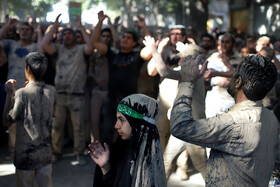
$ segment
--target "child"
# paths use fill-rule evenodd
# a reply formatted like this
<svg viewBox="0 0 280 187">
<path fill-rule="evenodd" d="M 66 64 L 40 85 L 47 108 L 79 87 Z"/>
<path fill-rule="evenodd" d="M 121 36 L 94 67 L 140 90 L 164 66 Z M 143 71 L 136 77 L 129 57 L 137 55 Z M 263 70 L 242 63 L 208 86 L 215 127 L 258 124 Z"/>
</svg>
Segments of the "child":
<svg viewBox="0 0 280 187">
<path fill-rule="evenodd" d="M 157 128 L 155 124 L 159 116 L 159 105 L 156 100 L 142 94 L 133 94 L 121 100 L 117 109 L 117 121 L 114 128 L 118 131 L 119 136 L 115 143 L 109 148 L 105 142 L 104 144 L 105 150 L 98 140 L 89 145 L 91 157 L 98 166 L 95 173 L 94 186 L 121 186 L 125 187 L 129 186 L 138 187 L 148 186 L 159 187 L 167 187 L 163 161 L 163 157 Z"/>
<path fill-rule="evenodd" d="M 26 55 L 25 74 L 28 81 L 26 86 L 20 89 L 15 92 L 14 105 L 12 109 L 11 108 L 15 83 L 16 85 L 16 80 L 10 79 L 5 84 L 7 93 L 5 106 L 3 114 L 3 124 L 8 127 L 10 125 L 14 122 L 16 122 L 16 140 L 14 162 L 16 169 L 17 186 L 33 186 L 33 180 L 35 175 L 39 186 L 52 186 L 52 179 L 51 175 L 52 171 L 51 163 L 52 159 L 51 138 L 52 119 L 56 95 L 56 91 L 53 86 L 47 85 L 43 82 L 43 77 L 46 71 L 48 62 L 45 56 L 38 52 L 34 52 Z"/>
</svg>

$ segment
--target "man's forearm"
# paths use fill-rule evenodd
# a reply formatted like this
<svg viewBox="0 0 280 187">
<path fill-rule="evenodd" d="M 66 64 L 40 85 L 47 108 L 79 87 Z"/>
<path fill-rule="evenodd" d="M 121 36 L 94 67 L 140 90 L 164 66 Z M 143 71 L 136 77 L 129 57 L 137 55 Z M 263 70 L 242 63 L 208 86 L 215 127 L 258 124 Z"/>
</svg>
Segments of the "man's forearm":
<svg viewBox="0 0 280 187">
<path fill-rule="evenodd" d="M 187 132 L 188 124 L 193 122 L 194 121 L 192 117 L 192 105 L 191 107 L 192 101 L 192 96 L 193 92 L 194 84 L 189 82 L 184 82 L 179 84 L 177 95 L 174 101 L 173 107 L 171 113 L 170 126 L 172 135 L 178 138 L 186 141 L 188 137 Z"/>
<path fill-rule="evenodd" d="M 156 49 L 152 49 L 152 55 L 156 65 L 156 68 L 158 72 L 161 77 L 168 78 L 176 80 L 181 80 L 180 72 L 178 71 L 176 71 L 169 69 L 163 60 L 161 54 L 157 52 L 157 50 Z"/>
<path fill-rule="evenodd" d="M 12 104 L 13 94 L 9 93 L 7 93 L 6 96 L 6 100 L 3 113 L 3 125 L 8 128 L 11 124 L 11 123 L 9 119 L 9 112 Z"/>
</svg>

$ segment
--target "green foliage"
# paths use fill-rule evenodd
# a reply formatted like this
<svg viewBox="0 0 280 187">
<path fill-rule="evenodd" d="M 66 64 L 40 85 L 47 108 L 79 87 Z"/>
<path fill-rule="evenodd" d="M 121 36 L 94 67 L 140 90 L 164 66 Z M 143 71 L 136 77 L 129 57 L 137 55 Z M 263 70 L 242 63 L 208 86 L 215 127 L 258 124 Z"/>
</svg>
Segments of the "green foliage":
<svg viewBox="0 0 280 187">
<path fill-rule="evenodd" d="M 51 9 L 53 4 L 59 1 L 57 0 L 8 0 L 6 9 L 8 14 L 12 16 L 18 16 L 19 18 L 24 20 L 28 15 L 29 15 L 34 18 L 41 17 L 45 17 L 48 11 L 49 12 Z"/>
</svg>

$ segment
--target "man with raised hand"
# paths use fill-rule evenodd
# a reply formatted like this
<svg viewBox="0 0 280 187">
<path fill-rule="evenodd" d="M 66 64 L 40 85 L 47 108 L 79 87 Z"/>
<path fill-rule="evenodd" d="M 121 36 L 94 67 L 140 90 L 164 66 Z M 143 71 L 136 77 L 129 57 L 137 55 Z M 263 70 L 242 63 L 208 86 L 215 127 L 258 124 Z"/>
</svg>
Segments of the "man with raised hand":
<svg viewBox="0 0 280 187">
<path fill-rule="evenodd" d="M 185 57 L 182 61 L 182 67 L 181 71 L 182 79 L 173 107 L 171 114 L 171 131 L 173 135 L 180 139 L 194 144 L 211 148 L 209 160 L 207 164 L 206 183 L 207 186 L 267 186 L 273 169 L 277 151 L 279 129 L 278 128 L 279 123 L 273 112 L 263 107 L 260 102 L 275 84 L 277 77 L 277 71 L 275 65 L 270 61 L 259 55 L 255 55 L 247 56 L 244 60 L 238 67 L 231 80 L 228 90 L 229 94 L 234 98 L 236 104 L 230 108 L 228 112 L 220 114 L 210 118 L 195 120 L 192 118 L 191 107 L 194 83 L 198 78 L 202 76 L 208 63 L 203 64 L 200 71 L 199 66 L 203 61 L 203 57 L 197 55 Z"/>
<path fill-rule="evenodd" d="M 61 158 L 62 154 L 64 131 L 65 122 L 69 113 L 73 127 L 74 139 L 74 151 L 77 160 L 71 163 L 73 164 L 84 165 L 85 161 L 83 154 L 85 150 L 85 132 L 83 121 L 83 114 L 85 87 L 87 71 L 87 60 L 93 52 L 93 48 L 91 44 L 90 38 L 79 20 L 78 26 L 82 33 L 85 43 L 85 44 L 78 45 L 75 38 L 75 32 L 70 28 L 66 28 L 62 30 L 62 36 L 63 44 L 55 44 L 51 42 L 52 37 L 61 23 L 58 22 L 60 15 L 58 15 L 55 22 L 49 32 L 44 37 L 41 42 L 42 48 L 48 55 L 54 55 L 56 62 L 55 66 L 56 72 L 55 81 L 55 85 L 57 92 L 57 102 L 55 112 L 54 124 L 52 134 L 53 153 L 54 153 L 53 161 L 57 161 Z"/>
</svg>

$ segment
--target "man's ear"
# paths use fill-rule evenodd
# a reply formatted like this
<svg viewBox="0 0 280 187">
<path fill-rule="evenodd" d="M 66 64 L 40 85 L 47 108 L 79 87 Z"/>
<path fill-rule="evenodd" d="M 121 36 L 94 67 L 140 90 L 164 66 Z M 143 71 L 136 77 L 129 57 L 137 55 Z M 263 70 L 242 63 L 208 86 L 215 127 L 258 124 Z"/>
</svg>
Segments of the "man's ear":
<svg viewBox="0 0 280 187">
<path fill-rule="evenodd" d="M 242 84 L 242 80 L 240 76 L 239 76 L 237 80 L 236 79 L 235 88 L 240 89 Z"/>
</svg>

